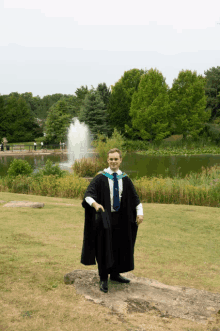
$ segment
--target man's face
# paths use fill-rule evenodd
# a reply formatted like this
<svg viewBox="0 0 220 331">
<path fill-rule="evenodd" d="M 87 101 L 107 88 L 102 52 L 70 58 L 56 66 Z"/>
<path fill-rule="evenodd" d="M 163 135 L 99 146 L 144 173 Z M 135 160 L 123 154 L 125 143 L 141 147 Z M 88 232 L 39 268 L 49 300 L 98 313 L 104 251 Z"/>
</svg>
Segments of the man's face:
<svg viewBox="0 0 220 331">
<path fill-rule="evenodd" d="M 109 155 L 107 161 L 111 170 L 115 172 L 118 170 L 120 165 L 122 161 L 122 157 L 121 159 L 118 152 L 113 152 L 115 153 L 109 153 Z"/>
</svg>

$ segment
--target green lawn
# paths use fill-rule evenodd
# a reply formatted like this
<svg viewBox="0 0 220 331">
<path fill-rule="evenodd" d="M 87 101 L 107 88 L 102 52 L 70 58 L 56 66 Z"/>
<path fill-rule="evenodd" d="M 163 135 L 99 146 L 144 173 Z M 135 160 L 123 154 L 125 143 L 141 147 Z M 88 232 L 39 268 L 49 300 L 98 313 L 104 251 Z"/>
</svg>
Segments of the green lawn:
<svg viewBox="0 0 220 331">
<path fill-rule="evenodd" d="M 63 275 L 75 269 L 97 269 L 96 266 L 86 267 L 80 264 L 80 259 L 83 235 L 84 215 L 84 210 L 81 205 L 81 200 L 75 199 L 56 198 L 0 192 L 0 200 L 9 201 L 18 200 L 45 202 L 44 209 L 18 208 L 5 208 L 0 203 L 0 303 L 1 307 L 0 320 L 0 330 L 32 331 L 57 330 L 80 330 L 141 330 L 141 324 L 152 325 L 148 330 L 213 330 L 207 326 L 203 326 L 184 320 L 173 319 L 169 320 L 159 318 L 148 313 L 128 315 L 124 320 L 104 307 L 93 303 L 75 293 L 74 286 L 66 286 L 63 282 Z M 220 219 L 218 208 L 196 206 L 143 203 L 144 213 L 144 222 L 139 228 L 135 251 L 135 269 L 133 273 L 138 276 L 154 279 L 170 285 L 178 285 L 207 290 L 213 292 L 220 292 Z"/>
</svg>

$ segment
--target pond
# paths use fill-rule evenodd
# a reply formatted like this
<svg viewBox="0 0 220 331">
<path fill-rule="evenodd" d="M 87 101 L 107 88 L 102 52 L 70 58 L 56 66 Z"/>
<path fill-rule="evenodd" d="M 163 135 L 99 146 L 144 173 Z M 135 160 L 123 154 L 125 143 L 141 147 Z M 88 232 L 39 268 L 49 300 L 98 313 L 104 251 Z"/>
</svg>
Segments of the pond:
<svg viewBox="0 0 220 331">
<path fill-rule="evenodd" d="M 220 155 L 209 155 L 163 156 L 145 156 L 134 153 L 127 153 L 122 162 L 120 169 L 125 172 L 133 179 L 137 176 L 141 177 L 144 176 L 160 176 L 158 175 L 173 177 L 178 174 L 182 177 L 191 172 L 201 172 L 202 167 L 210 167 L 216 165 L 220 165 Z M 45 165 L 47 159 L 50 159 L 53 163 L 57 163 L 61 164 L 62 168 L 66 168 L 65 166 L 67 163 L 68 158 L 66 154 L 60 155 L 16 155 L 16 158 L 20 158 L 28 161 L 33 167 L 35 171 L 39 168 Z M 11 162 L 15 156 L 4 156 L 0 154 L 0 176 L 5 176 Z M 108 167 L 107 161 L 105 166 Z"/>
</svg>

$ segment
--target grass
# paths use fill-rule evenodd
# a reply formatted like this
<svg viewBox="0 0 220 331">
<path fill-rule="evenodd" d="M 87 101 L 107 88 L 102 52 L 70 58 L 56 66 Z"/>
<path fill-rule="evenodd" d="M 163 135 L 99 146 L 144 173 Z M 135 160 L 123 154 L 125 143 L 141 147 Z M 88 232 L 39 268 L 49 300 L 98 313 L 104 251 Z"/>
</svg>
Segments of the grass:
<svg viewBox="0 0 220 331">
<path fill-rule="evenodd" d="M 137 313 L 121 316 L 100 305 L 92 303 L 76 293 L 74 286 L 66 286 L 63 281 L 64 274 L 76 269 L 84 269 L 88 270 L 97 269 L 96 265 L 84 267 L 80 262 L 84 221 L 84 210 L 81 205 L 81 200 L 27 195 L 0 192 L 0 200 L 9 201 L 36 201 L 45 203 L 45 207 L 41 209 L 21 208 L 4 208 L 0 205 L 0 303 L 1 307 L 0 330 L 27 330 L 36 331 L 49 330 L 53 331 L 110 330 L 191 330 L 195 331 L 204 330 L 211 330 L 217 323 L 213 324 L 201 325 L 186 320 L 162 318 L 150 313 Z M 135 269 L 133 273 L 137 276 L 154 279 L 170 285 L 186 286 L 213 292 L 220 292 L 220 260 L 219 253 L 220 221 L 219 210 L 215 208 L 182 205 L 152 204 L 143 203 L 144 213 L 144 222 L 139 228 L 135 251 Z"/>
</svg>

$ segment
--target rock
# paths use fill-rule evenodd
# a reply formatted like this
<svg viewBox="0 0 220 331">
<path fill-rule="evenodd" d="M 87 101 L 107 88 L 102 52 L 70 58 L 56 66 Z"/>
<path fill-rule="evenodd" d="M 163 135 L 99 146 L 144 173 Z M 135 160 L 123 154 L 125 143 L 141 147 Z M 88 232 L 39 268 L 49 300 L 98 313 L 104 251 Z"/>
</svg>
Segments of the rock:
<svg viewBox="0 0 220 331">
<path fill-rule="evenodd" d="M 11 201 L 7 203 L 2 207 L 27 207 L 38 208 L 42 208 L 44 207 L 44 203 L 35 202 L 23 201 Z"/>
<path fill-rule="evenodd" d="M 82 294 L 86 299 L 105 306 L 118 313 L 123 314 L 129 314 L 135 312 L 143 313 L 152 310 L 161 317 L 176 317 L 194 321 L 205 324 L 207 320 L 212 321 L 214 316 L 220 312 L 220 294 L 184 287 L 166 285 L 157 281 L 146 278 L 139 278 L 130 273 L 122 273 L 131 280 L 130 284 L 122 284 L 115 282 L 109 280 L 109 289 L 108 293 L 101 292 L 99 288 L 99 277 L 97 271 L 93 270 L 75 270 L 63 276 L 65 284 L 74 284 L 77 293 Z"/>
<path fill-rule="evenodd" d="M 6 203 L 6 201 L 0 200 L 0 204 L 5 203 Z"/>
</svg>

